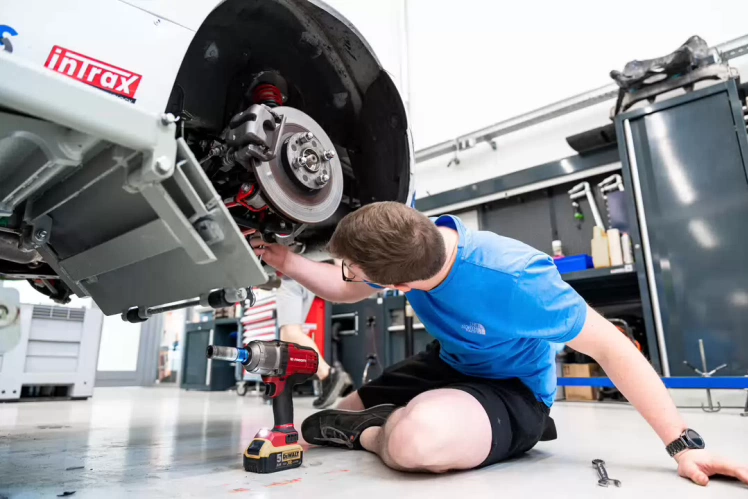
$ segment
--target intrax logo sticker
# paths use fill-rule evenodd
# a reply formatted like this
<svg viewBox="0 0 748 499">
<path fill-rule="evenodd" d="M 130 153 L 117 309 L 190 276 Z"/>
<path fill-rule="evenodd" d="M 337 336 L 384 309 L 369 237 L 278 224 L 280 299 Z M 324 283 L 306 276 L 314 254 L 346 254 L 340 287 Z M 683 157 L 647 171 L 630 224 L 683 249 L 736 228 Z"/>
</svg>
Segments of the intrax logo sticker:
<svg viewBox="0 0 748 499">
<path fill-rule="evenodd" d="M 135 95 L 142 77 L 143 76 L 97 60 L 58 46 L 54 46 L 45 64 L 46 67 L 86 84 L 113 94 L 131 102 L 135 103 Z"/>
</svg>

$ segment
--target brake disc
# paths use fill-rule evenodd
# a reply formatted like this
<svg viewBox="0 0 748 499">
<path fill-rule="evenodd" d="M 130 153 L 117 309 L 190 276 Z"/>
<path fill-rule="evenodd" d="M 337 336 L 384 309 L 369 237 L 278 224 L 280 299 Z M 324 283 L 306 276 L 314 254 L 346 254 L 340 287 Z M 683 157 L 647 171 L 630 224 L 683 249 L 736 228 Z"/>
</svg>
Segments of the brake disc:
<svg viewBox="0 0 748 499">
<path fill-rule="evenodd" d="M 271 111 L 284 118 L 273 159 L 255 164 L 256 177 L 266 202 L 281 215 L 298 223 L 313 224 L 323 222 L 335 213 L 342 199 L 343 187 L 343 175 L 341 165 L 332 142 L 325 132 L 311 117 L 294 108 L 280 106 Z"/>
</svg>

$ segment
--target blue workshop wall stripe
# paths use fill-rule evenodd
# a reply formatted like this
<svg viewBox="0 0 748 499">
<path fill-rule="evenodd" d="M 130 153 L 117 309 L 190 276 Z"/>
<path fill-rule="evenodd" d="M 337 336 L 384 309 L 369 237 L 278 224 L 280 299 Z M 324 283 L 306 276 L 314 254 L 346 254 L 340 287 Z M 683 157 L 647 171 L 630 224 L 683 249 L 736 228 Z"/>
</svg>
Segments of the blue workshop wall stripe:
<svg viewBox="0 0 748 499">
<path fill-rule="evenodd" d="M 678 389 L 748 389 L 748 377 L 719 377 L 713 378 L 691 377 L 668 377 L 666 378 L 661 378 L 667 388 Z M 601 377 L 597 378 L 580 378 L 562 377 L 558 379 L 558 386 L 564 387 L 579 386 L 602 388 L 615 388 L 613 382 L 608 378 Z"/>
</svg>

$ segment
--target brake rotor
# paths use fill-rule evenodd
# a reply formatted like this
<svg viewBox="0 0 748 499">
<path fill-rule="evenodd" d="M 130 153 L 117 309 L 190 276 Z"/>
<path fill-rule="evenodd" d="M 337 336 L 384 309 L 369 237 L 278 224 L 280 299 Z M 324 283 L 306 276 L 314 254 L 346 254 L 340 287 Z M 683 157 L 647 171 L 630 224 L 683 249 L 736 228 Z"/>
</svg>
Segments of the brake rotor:
<svg viewBox="0 0 748 499">
<path fill-rule="evenodd" d="M 343 177 L 342 168 L 331 140 L 324 131 L 311 117 L 293 107 L 274 107 L 273 112 L 285 118 L 274 157 L 255 166 L 256 176 L 266 202 L 279 214 L 298 223 L 313 224 L 325 221 L 335 213 L 342 199 L 343 187 Z"/>
</svg>

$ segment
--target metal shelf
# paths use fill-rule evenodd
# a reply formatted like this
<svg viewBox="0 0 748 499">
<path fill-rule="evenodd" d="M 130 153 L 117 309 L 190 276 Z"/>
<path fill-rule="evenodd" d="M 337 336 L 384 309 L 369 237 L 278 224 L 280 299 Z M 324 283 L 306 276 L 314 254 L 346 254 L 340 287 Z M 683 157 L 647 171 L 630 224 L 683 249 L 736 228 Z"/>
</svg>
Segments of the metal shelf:
<svg viewBox="0 0 748 499">
<path fill-rule="evenodd" d="M 387 330 L 390 332 L 401 332 L 405 331 L 405 325 L 400 324 L 402 325 L 397 325 L 389 326 Z M 424 330 L 426 329 L 424 324 L 420 323 L 414 323 L 413 325 L 413 329 L 416 330 Z"/>
<path fill-rule="evenodd" d="M 238 325 L 239 318 L 220 318 L 212 320 L 199 322 L 186 322 L 186 326 L 195 328 L 196 326 L 200 326 L 213 327 L 217 325 Z"/>
<path fill-rule="evenodd" d="M 607 268 L 589 269 L 582 271 L 562 274 L 562 279 L 568 282 L 573 282 L 611 277 L 630 274 L 635 274 L 636 271 L 633 264 L 627 265 Z"/>
<path fill-rule="evenodd" d="M 723 377 L 661 377 L 663 383 L 667 388 L 676 389 L 748 389 L 748 377 L 744 377 L 725 376 Z M 558 377 L 558 386 L 562 387 L 585 386 L 603 388 L 616 388 L 613 383 L 608 377 L 579 378 L 571 377 Z"/>
</svg>

